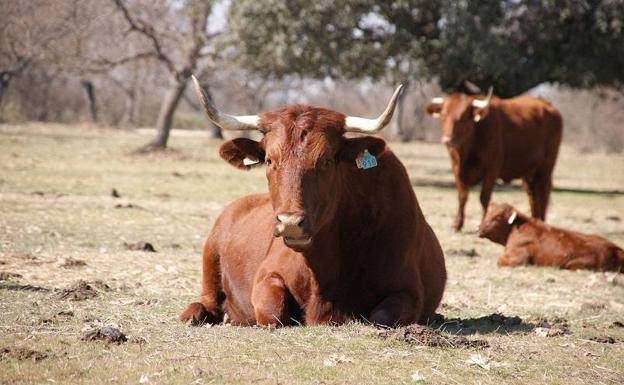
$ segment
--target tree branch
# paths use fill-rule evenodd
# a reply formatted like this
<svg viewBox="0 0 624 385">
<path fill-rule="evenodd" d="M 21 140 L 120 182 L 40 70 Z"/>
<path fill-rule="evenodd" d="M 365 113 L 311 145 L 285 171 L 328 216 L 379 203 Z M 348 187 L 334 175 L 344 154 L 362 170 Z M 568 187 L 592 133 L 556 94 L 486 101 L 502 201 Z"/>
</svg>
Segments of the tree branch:
<svg viewBox="0 0 624 385">
<path fill-rule="evenodd" d="M 167 68 L 176 78 L 179 76 L 179 72 L 175 67 L 173 62 L 163 51 L 159 40 L 153 27 L 153 26 L 147 24 L 143 21 L 133 17 L 123 0 L 113 0 L 116 5 L 121 11 L 124 17 L 129 24 L 131 29 L 142 34 L 151 41 L 155 52 L 153 56 L 165 64 Z"/>
</svg>

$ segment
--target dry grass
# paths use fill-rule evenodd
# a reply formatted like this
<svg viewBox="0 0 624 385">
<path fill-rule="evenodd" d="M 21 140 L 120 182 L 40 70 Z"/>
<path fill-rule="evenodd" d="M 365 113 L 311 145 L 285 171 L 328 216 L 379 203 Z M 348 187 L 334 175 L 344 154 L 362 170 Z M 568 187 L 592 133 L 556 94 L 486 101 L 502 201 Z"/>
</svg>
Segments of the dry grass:
<svg viewBox="0 0 624 385">
<path fill-rule="evenodd" d="M 470 340 L 485 340 L 490 347 L 437 347 L 380 338 L 378 330 L 358 323 L 340 327 L 288 328 L 272 330 L 226 326 L 191 328 L 176 322 L 177 315 L 199 290 L 201 241 L 223 205 L 241 195 L 266 189 L 262 171 L 240 172 L 217 159 L 217 143 L 194 137 L 172 137 L 172 153 L 136 157 L 129 153 L 147 138 L 118 131 L 50 125 L 22 126 L 0 126 L 0 272 L 20 274 L 0 280 L 0 383 L 223 383 L 412 383 L 423 375 L 425 383 L 448 384 L 482 383 L 617 384 L 624 383 L 624 328 L 612 325 L 616 321 L 624 322 L 624 287 L 615 284 L 623 279 L 610 274 L 532 268 L 498 269 L 494 262 L 503 249 L 475 236 L 480 209 L 473 191 L 465 232 L 457 234 L 449 229 L 457 198 L 450 185 L 449 162 L 441 145 L 409 144 L 392 145 L 408 167 L 422 208 L 446 249 L 449 280 L 440 313 L 458 320 L 440 326 L 444 339 L 460 332 Z M 553 224 L 602 235 L 624 245 L 624 193 L 601 193 L 624 189 L 624 155 L 580 154 L 564 147 L 556 173 L 556 186 L 549 218 Z M 128 342 L 117 344 L 81 340 L 86 325 L 114 323 L 128 336 Z M 551 321 L 557 317 L 566 318 L 571 334 L 544 338 L 533 330 L 544 317 Z M 95 298 L 75 301 L 58 293 L 81 278 L 97 293 Z M 495 192 L 495 199 L 527 208 L 526 198 L 520 190 L 505 188 Z M 522 318 L 522 323 L 510 325 L 479 317 L 497 312 Z M 152 242 L 157 252 L 130 251 L 123 243 Z M 592 341 L 592 337 L 611 337 L 621 342 L 609 344 Z M 110 196 L 114 187 L 122 198 Z"/>
</svg>

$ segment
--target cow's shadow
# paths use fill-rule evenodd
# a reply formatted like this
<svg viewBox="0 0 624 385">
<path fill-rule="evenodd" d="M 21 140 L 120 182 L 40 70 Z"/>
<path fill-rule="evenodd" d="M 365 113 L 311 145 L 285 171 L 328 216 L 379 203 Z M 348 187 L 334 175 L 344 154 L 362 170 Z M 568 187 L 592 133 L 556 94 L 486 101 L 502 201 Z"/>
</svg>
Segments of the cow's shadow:
<svg viewBox="0 0 624 385">
<path fill-rule="evenodd" d="M 524 321 L 519 316 L 507 316 L 496 313 L 492 314 L 476 318 L 447 318 L 440 314 L 436 314 L 433 320 L 428 323 L 429 327 L 435 329 L 451 334 L 460 335 L 489 334 L 498 334 L 531 333 L 537 326 L 536 324 Z"/>
</svg>

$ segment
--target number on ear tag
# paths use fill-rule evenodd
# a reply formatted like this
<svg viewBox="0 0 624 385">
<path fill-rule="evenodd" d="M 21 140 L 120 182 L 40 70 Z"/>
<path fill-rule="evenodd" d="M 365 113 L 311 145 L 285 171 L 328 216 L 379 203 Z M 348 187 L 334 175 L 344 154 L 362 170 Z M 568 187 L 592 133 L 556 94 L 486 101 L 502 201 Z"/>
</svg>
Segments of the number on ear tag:
<svg viewBox="0 0 624 385">
<path fill-rule="evenodd" d="M 368 150 L 364 150 L 356 159 L 356 164 L 358 168 L 366 170 L 372 168 L 376 167 L 378 165 L 377 160 L 372 154 L 370 154 Z"/>
</svg>

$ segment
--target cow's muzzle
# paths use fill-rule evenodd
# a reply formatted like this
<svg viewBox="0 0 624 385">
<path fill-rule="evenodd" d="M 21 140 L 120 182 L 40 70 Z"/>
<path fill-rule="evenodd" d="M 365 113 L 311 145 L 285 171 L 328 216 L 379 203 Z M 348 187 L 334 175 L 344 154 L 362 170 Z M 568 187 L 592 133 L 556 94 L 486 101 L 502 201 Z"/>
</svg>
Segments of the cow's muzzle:
<svg viewBox="0 0 624 385">
<path fill-rule="evenodd" d="M 443 135 L 441 139 L 441 143 L 442 143 L 446 145 L 453 145 L 455 141 L 454 140 L 451 136 L 445 135 Z"/>
<path fill-rule="evenodd" d="M 312 237 L 307 230 L 307 221 L 305 216 L 300 214 L 286 213 L 281 213 L 276 215 L 276 222 L 274 232 L 275 237 L 283 237 L 284 242 L 287 246 L 296 250 L 302 250 L 308 247 L 312 242 Z"/>
</svg>

